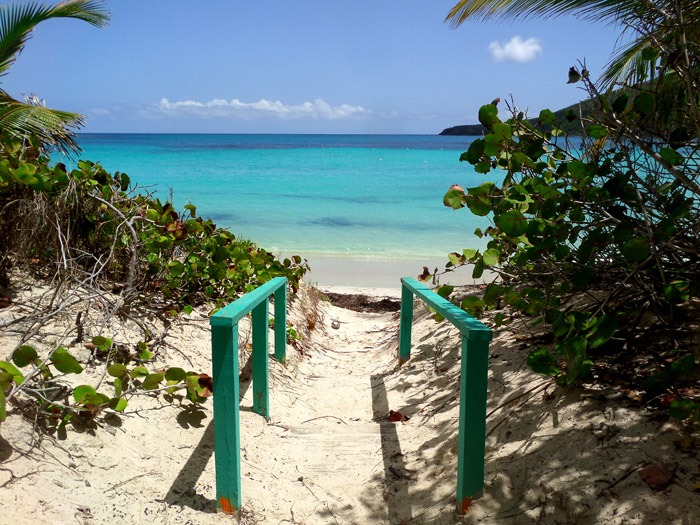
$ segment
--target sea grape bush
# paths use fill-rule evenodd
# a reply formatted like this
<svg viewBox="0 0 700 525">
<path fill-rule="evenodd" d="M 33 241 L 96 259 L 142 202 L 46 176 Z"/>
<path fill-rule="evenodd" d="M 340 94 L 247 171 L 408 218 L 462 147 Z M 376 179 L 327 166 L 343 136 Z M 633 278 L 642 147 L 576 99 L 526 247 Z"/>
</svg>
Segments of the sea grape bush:
<svg viewBox="0 0 700 525">
<path fill-rule="evenodd" d="M 502 120 L 497 108 L 498 99 L 480 109 L 479 120 L 489 131 L 461 156 L 480 174 L 500 169 L 505 174 L 501 186 L 487 183 L 465 190 L 455 184 L 445 195 L 445 205 L 455 209 L 466 207 L 473 213 L 492 216 L 492 226 L 475 234 L 490 239 L 485 250 L 466 250 L 450 254 L 449 268 L 472 263 L 476 277 L 492 269 L 500 278 L 485 289 L 485 295 L 465 298 L 461 306 L 475 314 L 504 306 L 530 321 L 545 323 L 554 344 L 532 352 L 528 363 L 537 371 L 554 376 L 560 385 L 585 381 L 593 367 L 593 353 L 610 359 L 595 371 L 602 377 L 614 361 L 641 384 L 649 399 L 661 399 L 675 417 L 700 419 L 699 374 L 693 337 L 697 337 L 699 251 L 697 247 L 700 151 L 700 35 L 697 30 L 698 4 L 690 2 L 649 2 L 621 5 L 620 9 L 586 8 L 571 2 L 563 11 L 615 23 L 624 28 L 628 41 L 611 60 L 597 85 L 593 83 L 584 62 L 568 70 L 568 83 L 582 85 L 590 100 L 561 119 L 546 109 L 533 122 L 512 108 L 508 120 Z M 457 25 L 470 18 L 544 16 L 562 7 L 511 3 L 462 2 L 447 16 Z M 571 130 L 574 123 L 579 139 L 571 141 L 561 129 Z M 495 317 L 496 324 L 509 320 L 502 310 Z M 653 363 L 646 371 L 644 361 Z"/>
<path fill-rule="evenodd" d="M 297 255 L 280 261 L 271 253 L 248 241 L 238 239 L 229 231 L 218 227 L 211 221 L 196 216 L 196 206 L 188 203 L 180 214 L 171 203 L 135 191 L 127 174 L 118 172 L 111 176 L 100 164 L 80 160 L 77 169 L 68 171 L 62 163 L 52 167 L 44 157 L 22 161 L 22 149 L 17 143 L 0 157 L 0 195 L 3 243 L 0 247 L 0 276 L 5 280 L 10 265 L 26 263 L 28 255 L 53 264 L 56 258 L 68 258 L 88 273 L 98 267 L 105 282 L 118 282 L 134 291 L 129 300 L 138 301 L 135 292 L 160 292 L 176 310 L 207 300 L 227 301 L 277 276 L 286 276 L 295 291 L 309 265 Z M 54 223 L 38 220 L 32 226 L 32 233 L 44 242 L 26 243 L 17 220 L 28 207 L 28 201 L 36 200 L 60 214 L 67 223 L 63 235 L 58 235 Z M 81 250 L 92 256 L 86 257 L 77 255 Z M 68 249 L 76 253 L 61 253 Z"/>
<path fill-rule="evenodd" d="M 698 178 L 700 121 L 690 112 L 664 110 L 664 84 L 651 82 L 621 91 L 599 94 L 584 69 L 576 75 L 597 103 L 597 111 L 584 119 L 571 113 L 566 119 L 580 122 L 582 134 L 571 138 L 559 129 L 552 112 L 544 109 L 534 121 L 512 108 L 507 120 L 500 117 L 497 100 L 480 108 L 479 119 L 489 132 L 472 142 L 459 159 L 472 165 L 477 173 L 503 172 L 502 184 L 487 182 L 465 189 L 456 184 L 445 193 L 444 204 L 454 209 L 466 208 L 473 214 L 491 217 L 492 225 L 474 234 L 489 241 L 483 250 L 467 249 L 449 254 L 448 270 L 473 264 L 473 278 L 480 278 L 487 269 L 499 277 L 486 287 L 483 296 L 470 296 L 461 301 L 461 307 L 475 316 L 496 308 L 496 325 L 510 320 L 502 307 L 547 326 L 554 344 L 531 351 L 527 361 L 533 370 L 553 377 L 559 385 L 569 385 L 589 379 L 594 365 L 590 354 L 622 349 L 631 353 L 646 342 L 636 335 L 650 327 L 669 335 L 665 340 L 673 349 L 670 366 L 651 374 L 649 381 L 663 379 L 662 391 L 680 386 L 696 370 L 692 345 L 672 333 L 683 326 L 684 307 L 699 294 L 700 250 L 696 241 L 700 233 L 699 183 Z M 696 400 L 677 395 L 670 407 L 678 417 L 698 416 Z M 669 373 L 670 368 L 684 373 Z"/>
<path fill-rule="evenodd" d="M 186 398 L 195 403 L 204 401 L 211 390 L 211 379 L 205 374 L 174 367 L 154 369 L 152 345 L 157 343 L 153 327 L 143 319 L 154 316 L 168 326 L 173 316 L 191 312 L 194 306 L 208 304 L 219 307 L 275 277 L 284 275 L 295 293 L 309 265 L 297 255 L 281 261 L 269 252 L 198 216 L 194 204 L 187 204 L 182 212 L 133 185 L 126 173 L 109 173 L 99 164 L 83 160 L 71 171 L 62 164 L 51 165 L 38 148 L 10 141 L 0 151 L 0 286 L 8 285 L 10 267 L 24 268 L 42 277 L 50 277 L 66 289 L 74 288 L 111 296 L 112 315 L 136 321 L 143 333 L 143 340 L 132 349 L 98 333 L 83 345 L 93 349 L 93 357 L 104 365 L 113 385 L 111 393 L 86 384 L 71 388 L 59 377 L 63 374 L 79 374 L 84 370 L 66 344 L 42 350 L 23 344 L 6 361 L 0 361 L 0 422 L 6 417 L 7 403 L 22 396 L 34 403 L 36 411 L 62 426 L 74 417 L 95 416 L 105 409 L 122 412 L 130 395 L 139 390 L 162 390 L 170 394 L 183 388 Z M 83 329 L 78 316 L 75 344 L 82 343 Z"/>
<path fill-rule="evenodd" d="M 186 399 L 194 403 L 201 403 L 212 394 L 212 381 L 210 376 L 176 367 L 170 367 L 151 372 L 145 366 L 153 356 L 145 342 L 137 344 L 138 353 L 117 352 L 112 340 L 101 336 L 95 336 L 89 344 L 110 363 L 106 370 L 113 384 L 111 392 L 99 391 L 93 386 L 85 384 L 70 388 L 61 378 L 68 374 L 80 374 L 84 369 L 78 360 L 65 347 L 56 347 L 42 360 L 35 348 L 29 345 L 22 345 L 13 352 L 11 362 L 0 360 L 0 423 L 6 419 L 6 404 L 5 391 L 10 398 L 22 391 L 35 401 L 35 412 L 42 416 L 42 424 L 47 430 L 63 427 L 75 418 L 86 424 L 108 409 L 119 414 L 127 408 L 129 398 L 136 392 L 161 390 L 173 396 L 180 390 L 184 390 Z"/>
</svg>

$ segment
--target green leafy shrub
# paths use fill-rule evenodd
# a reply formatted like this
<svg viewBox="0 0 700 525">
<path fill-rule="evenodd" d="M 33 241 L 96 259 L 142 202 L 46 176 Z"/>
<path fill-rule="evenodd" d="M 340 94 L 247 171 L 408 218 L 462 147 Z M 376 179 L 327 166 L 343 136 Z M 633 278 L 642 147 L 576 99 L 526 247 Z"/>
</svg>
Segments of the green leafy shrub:
<svg viewBox="0 0 700 525">
<path fill-rule="evenodd" d="M 27 344 L 19 346 L 8 361 L 0 361 L 0 422 L 5 419 L 7 403 L 22 397 L 53 426 L 63 426 L 75 417 L 92 419 L 104 410 L 120 412 L 126 408 L 129 397 L 137 391 L 163 391 L 171 395 L 182 388 L 188 401 L 200 403 L 211 393 L 211 379 L 208 375 L 173 367 L 148 368 L 154 355 L 149 344 L 163 341 L 164 334 L 155 339 L 156 327 L 146 319 L 154 315 L 168 330 L 169 319 L 202 304 L 221 306 L 275 277 L 284 275 L 295 293 L 309 265 L 297 255 L 280 261 L 271 253 L 198 216 L 192 203 L 178 213 L 170 202 L 164 202 L 134 187 L 126 173 L 109 174 L 98 164 L 82 160 L 73 171 L 61 164 L 51 165 L 47 158 L 19 143 L 9 143 L 0 154 L 0 285 L 8 285 L 11 267 L 25 268 L 42 277 L 51 277 L 60 288 L 100 296 L 109 307 L 105 314 L 130 319 L 141 327 L 143 340 L 132 350 L 98 333 L 88 345 L 114 384 L 111 393 L 86 384 L 72 388 L 57 376 L 82 373 L 82 366 L 64 345 L 56 345 L 40 358 L 40 351 Z M 54 306 L 47 320 L 77 300 L 77 296 Z M 75 344 L 83 341 L 84 321 L 78 313 Z"/>
<path fill-rule="evenodd" d="M 490 217 L 492 226 L 474 233 L 489 240 L 484 250 L 467 249 L 449 254 L 448 271 L 469 264 L 474 278 L 481 278 L 487 269 L 498 277 L 486 287 L 483 295 L 464 298 L 460 306 L 477 317 L 487 310 L 497 309 L 496 325 L 509 320 L 505 310 L 546 326 L 554 344 L 536 349 L 528 356 L 528 364 L 536 371 L 553 377 L 563 386 L 590 380 L 594 354 L 601 356 L 622 350 L 630 354 L 647 346 L 651 333 L 660 347 L 678 342 L 677 332 L 686 326 L 685 312 L 698 295 L 700 260 L 697 239 L 700 234 L 699 136 L 700 122 L 697 113 L 665 110 L 662 101 L 667 86 L 662 81 L 628 89 L 634 96 L 617 92 L 600 94 L 583 71 L 577 76 L 598 103 L 597 111 L 580 122 L 584 135 L 571 138 L 557 127 L 552 111 L 542 111 L 537 122 L 529 121 L 523 113 L 511 109 L 509 118 L 501 120 L 496 101 L 481 108 L 478 117 L 489 133 L 473 141 L 459 159 L 472 165 L 477 173 L 503 172 L 502 183 L 487 182 L 465 189 L 456 185 L 446 192 L 443 204 L 454 209 L 466 208 L 473 214 Z M 663 373 L 665 390 L 696 378 L 691 373 L 677 374 Z M 695 355 L 691 341 L 686 338 L 684 367 L 694 371 Z M 697 414 L 696 400 L 680 399 L 676 404 L 688 415 Z M 644 372 L 651 378 L 658 372 Z"/>
<path fill-rule="evenodd" d="M 182 212 L 176 211 L 171 203 L 135 191 L 126 173 L 109 174 L 97 163 L 80 161 L 76 170 L 68 171 L 62 163 L 52 167 L 46 158 L 40 157 L 30 161 L 21 160 L 21 148 L 14 144 L 0 159 L 0 204 L 2 208 L 1 225 L 3 243 L 0 247 L 0 273 L 6 281 L 9 267 L 30 261 L 75 267 L 100 277 L 111 289 L 115 282 L 131 293 L 149 294 L 158 291 L 177 312 L 187 305 L 201 304 L 204 300 L 226 302 L 277 276 L 287 277 L 293 290 L 297 290 L 301 279 L 309 265 L 297 255 L 280 261 L 271 253 L 246 240 L 239 240 L 230 232 L 196 215 L 196 207 L 189 203 Z M 26 218 L 23 224 L 10 220 L 10 216 Z"/>
</svg>

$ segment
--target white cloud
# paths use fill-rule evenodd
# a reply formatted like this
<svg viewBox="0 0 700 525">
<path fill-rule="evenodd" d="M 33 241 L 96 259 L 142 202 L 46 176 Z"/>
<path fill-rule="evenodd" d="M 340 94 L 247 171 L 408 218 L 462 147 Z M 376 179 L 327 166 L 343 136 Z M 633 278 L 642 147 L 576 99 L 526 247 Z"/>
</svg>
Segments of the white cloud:
<svg viewBox="0 0 700 525">
<path fill-rule="evenodd" d="M 278 100 L 274 101 L 263 99 L 256 102 L 245 103 L 237 99 L 226 100 L 222 99 L 214 99 L 204 102 L 192 100 L 176 101 L 172 102 L 163 97 L 158 105 L 159 111 L 166 114 L 208 117 L 219 117 L 239 119 L 273 118 L 284 119 L 313 119 L 324 120 L 347 119 L 356 119 L 368 116 L 372 112 L 360 106 L 355 106 L 344 104 L 333 106 L 321 99 L 294 105 L 287 105 Z"/>
<path fill-rule="evenodd" d="M 489 44 L 489 51 L 492 57 L 498 62 L 506 61 L 525 62 L 533 60 L 538 54 L 542 52 L 542 47 L 538 38 L 529 38 L 525 40 L 516 35 L 507 42 L 503 43 L 499 41 L 494 41 Z"/>
</svg>

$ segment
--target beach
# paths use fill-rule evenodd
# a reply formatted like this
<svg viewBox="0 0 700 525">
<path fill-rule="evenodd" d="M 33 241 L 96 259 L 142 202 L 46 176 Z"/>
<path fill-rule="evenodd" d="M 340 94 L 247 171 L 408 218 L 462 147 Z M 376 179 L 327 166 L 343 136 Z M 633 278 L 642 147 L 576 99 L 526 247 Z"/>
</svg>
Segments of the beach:
<svg viewBox="0 0 700 525">
<path fill-rule="evenodd" d="M 237 327 L 240 394 L 241 509 L 235 509 L 244 525 L 386 524 L 390 525 L 478 523 L 517 525 L 530 523 L 687 524 L 700 514 L 697 486 L 697 431 L 648 410 L 641 401 L 643 393 L 600 382 L 563 389 L 526 366 L 528 355 L 546 341 L 539 326 L 502 310 L 507 324 L 497 326 L 490 312 L 482 319 L 494 332 L 489 345 L 483 492 L 456 503 L 461 387 L 466 369 L 461 333 L 418 300 L 414 301 L 411 358 L 399 365 L 401 278 L 444 269 L 448 253 L 484 241 L 469 234 L 469 214 L 446 209 L 440 201 L 441 182 L 424 174 L 400 176 L 407 167 L 380 172 L 366 166 L 346 181 L 336 178 L 352 164 L 376 161 L 377 148 L 335 148 L 330 158 L 363 152 L 363 160 L 329 165 L 326 150 L 305 141 L 303 147 L 281 148 L 287 168 L 317 155 L 326 162 L 288 179 L 278 165 L 265 175 L 275 147 L 249 157 L 249 176 L 184 169 L 176 158 L 138 148 L 138 164 L 148 159 L 154 192 L 163 183 L 203 198 L 197 211 L 247 232 L 262 247 L 285 258 L 298 252 L 312 267 L 295 295 L 289 289 L 286 357 L 281 363 L 268 348 L 270 418 L 253 412 L 261 396 L 253 394 L 252 328 L 248 317 L 239 320 Z M 115 522 L 201 525 L 231 522 L 216 486 L 213 402 L 206 395 L 218 389 L 212 364 L 211 304 L 201 304 L 178 314 L 157 298 L 125 304 L 124 297 L 76 278 L 57 283 L 16 271 L 0 308 L 0 357 L 8 361 L 19 346 L 34 345 L 42 356 L 59 345 L 73 355 L 83 372 L 46 375 L 50 391 L 67 392 L 59 402 L 79 408 L 63 428 L 54 412 L 38 418 L 36 407 L 48 390 L 24 390 L 9 403 L 7 417 L 0 428 L 0 486 L 3 490 L 1 525 L 14 523 L 24 514 L 37 524 L 99 524 Z M 197 404 L 167 387 L 145 390 L 147 379 L 162 381 L 173 368 L 192 373 L 205 396 Z M 427 284 L 455 284 L 454 298 L 480 294 L 492 275 L 474 281 L 467 266 Z M 82 383 L 129 401 L 122 411 L 100 404 L 80 404 L 74 394 Z M 110 368 L 120 358 L 135 376 Z M 162 163 L 166 157 L 188 176 L 183 178 Z M 144 378 L 141 386 L 124 394 L 123 385 Z M 205 166 L 220 154 L 208 145 Z M 409 155 L 412 166 L 431 149 Z M 31 370 L 37 360 L 29 359 L 21 368 Z M 383 161 L 398 148 L 380 151 Z M 335 174 L 323 178 L 323 165 Z M 223 442 L 237 442 L 229 432 Z"/>
<path fill-rule="evenodd" d="M 109 171 L 127 172 L 136 191 L 149 191 L 163 201 L 171 199 L 178 211 L 187 203 L 194 204 L 198 216 L 211 219 L 215 224 L 276 254 L 299 254 L 318 267 L 313 279 L 330 284 L 341 284 L 342 273 L 348 274 L 347 284 L 392 286 L 393 278 L 420 273 L 424 265 L 443 268 L 449 253 L 467 248 L 483 248 L 486 241 L 473 234 L 476 227 L 487 228 L 488 219 L 444 207 L 443 194 L 455 183 L 467 187 L 489 180 L 458 160 L 470 138 L 419 135 L 110 135 L 80 135 L 81 157 L 98 161 Z M 330 276 L 328 262 L 346 259 L 354 264 L 338 263 L 343 269 Z M 363 273 L 368 277 L 364 283 L 355 278 Z M 390 269 L 392 263 L 402 270 L 394 274 Z M 379 280 L 371 275 L 387 275 Z"/>
<path fill-rule="evenodd" d="M 270 360 L 270 421 L 252 412 L 253 399 L 250 384 L 250 328 L 245 319 L 240 326 L 242 499 L 241 522 L 246 525 L 309 524 L 432 524 L 481 523 L 514 525 L 531 523 L 692 524 L 700 509 L 692 484 L 697 461 L 681 437 L 680 424 L 661 420 L 618 400 L 616 389 L 598 387 L 573 394 L 558 388 L 523 365 L 532 341 L 516 327 L 496 329 L 490 347 L 484 494 L 473 501 L 464 517 L 457 517 L 455 495 L 459 407 L 460 335 L 447 323 L 436 324 L 431 313 L 417 301 L 414 307 L 412 358 L 401 368 L 397 367 L 398 315 L 395 305 L 386 310 L 359 312 L 337 306 L 306 285 L 290 305 L 289 320 L 303 338 L 287 348 L 286 365 Z M 231 523 L 231 517 L 217 512 L 211 399 L 200 405 L 170 401 L 161 393 L 132 396 L 124 414 L 107 414 L 92 426 L 69 425 L 64 433 L 33 431 L 35 422 L 13 407 L 0 428 L 0 485 L 3 491 L 0 524 L 14 524 L 23 515 L 36 524 L 105 524 L 114 522 L 199 525 Z M 198 308 L 170 325 L 167 349 L 155 361 L 203 371 L 210 369 L 210 332 L 207 308 Z M 0 310 L 2 321 L 27 315 L 47 287 L 24 280 L 16 289 L 12 306 Z M 114 318 L 106 328 L 118 343 L 134 341 L 133 327 Z M 0 355 L 11 351 L 24 324 L 0 332 Z M 98 362 L 86 367 L 87 379 L 97 381 L 104 372 Z M 56 319 L 53 327 L 70 324 L 72 310 Z M 666 472 L 671 482 L 654 483 L 650 474 Z M 390 411 L 401 413 L 401 420 L 389 418 Z"/>
<path fill-rule="evenodd" d="M 352 258 L 333 256 L 310 254 L 307 255 L 311 270 L 304 279 L 308 282 L 322 288 L 333 287 L 358 288 L 374 293 L 391 294 L 392 290 L 400 291 L 400 278 L 405 277 L 417 278 L 426 266 L 432 272 L 437 268 L 440 273 L 444 271 L 447 258 L 406 259 Z M 455 271 L 440 275 L 439 284 L 466 285 L 484 282 L 484 278 L 474 280 L 471 275 L 471 267 L 465 266 Z"/>
</svg>

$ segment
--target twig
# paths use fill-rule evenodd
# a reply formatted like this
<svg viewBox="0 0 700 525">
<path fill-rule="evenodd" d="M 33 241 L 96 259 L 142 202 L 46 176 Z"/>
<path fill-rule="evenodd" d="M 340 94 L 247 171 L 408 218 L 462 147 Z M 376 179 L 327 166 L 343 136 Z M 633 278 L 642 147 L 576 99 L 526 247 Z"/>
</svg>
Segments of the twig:
<svg viewBox="0 0 700 525">
<path fill-rule="evenodd" d="M 512 411 L 511 413 L 508 414 L 501 420 L 496 424 L 487 432 L 486 437 L 490 436 L 501 424 L 509 420 L 513 415 Z"/>
<path fill-rule="evenodd" d="M 156 474 L 156 471 L 150 471 L 145 473 L 139 474 L 128 479 L 111 486 L 104 490 L 104 492 L 107 492 L 113 490 L 133 481 L 139 478 L 147 476 Z"/>
<path fill-rule="evenodd" d="M 333 518 L 336 524 L 338 524 L 338 521 L 335 515 L 330 508 L 328 504 L 325 500 L 321 501 L 305 482 L 303 476 L 300 476 L 297 481 L 299 481 L 314 497 L 318 502 L 324 504 L 329 512 Z"/>
<path fill-rule="evenodd" d="M 344 420 L 338 417 L 330 415 L 323 415 L 325 416 L 320 416 L 306 420 L 300 423 L 301 424 L 307 423 L 315 420 L 327 418 L 331 418 L 336 419 L 344 424 L 348 425 L 347 424 Z"/>
<path fill-rule="evenodd" d="M 513 397 L 508 399 L 494 408 L 486 415 L 486 420 L 494 413 L 504 407 L 510 404 L 514 401 L 521 398 L 534 391 L 544 386 L 547 387 L 552 383 L 548 380 L 545 380 L 526 391 Z M 534 397 L 534 395 L 530 397 Z"/>
<path fill-rule="evenodd" d="M 599 479 L 595 481 L 600 482 L 607 483 L 609 486 L 599 492 L 596 497 L 598 498 L 602 496 L 604 492 L 611 489 L 621 482 L 627 478 L 632 474 L 648 464 L 648 461 L 642 461 L 636 465 L 631 467 L 627 469 L 623 475 L 613 482 L 603 479 Z"/>
<path fill-rule="evenodd" d="M 10 472 L 10 479 L 0 485 L 0 488 L 5 488 L 17 481 L 30 476 L 40 473 L 42 471 L 39 470 L 26 473 L 20 476 L 16 476 L 8 469 L 0 469 L 1 470 Z"/>
<path fill-rule="evenodd" d="M 138 265 L 138 249 L 139 241 L 138 236 L 133 226 L 133 221 L 139 217 L 134 216 L 128 219 L 126 217 L 123 213 L 110 202 L 92 193 L 91 197 L 107 206 L 123 220 L 122 224 L 126 225 L 131 235 L 133 242 L 132 252 L 129 267 L 129 271 L 125 291 L 130 292 L 133 285 Z M 116 242 L 118 236 L 115 234 L 114 238 Z"/>
</svg>

